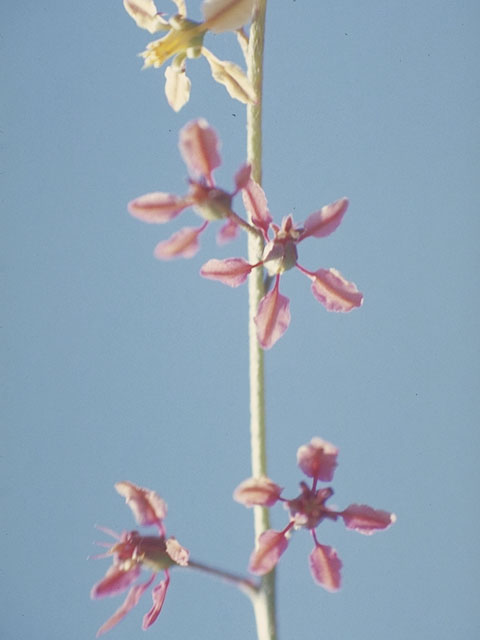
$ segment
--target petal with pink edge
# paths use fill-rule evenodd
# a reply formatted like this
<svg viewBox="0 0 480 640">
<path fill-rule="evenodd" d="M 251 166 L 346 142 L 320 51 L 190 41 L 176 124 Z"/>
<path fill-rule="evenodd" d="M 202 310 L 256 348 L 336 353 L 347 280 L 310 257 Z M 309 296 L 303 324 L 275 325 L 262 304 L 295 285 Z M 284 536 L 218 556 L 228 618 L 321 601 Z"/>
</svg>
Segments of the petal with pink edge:
<svg viewBox="0 0 480 640">
<path fill-rule="evenodd" d="M 154 33 L 160 30 L 168 24 L 158 13 L 153 0 L 123 0 L 124 6 L 127 12 L 135 21 L 138 27 L 148 30 L 150 33 Z"/>
<path fill-rule="evenodd" d="M 167 512 L 167 506 L 164 500 L 155 492 L 151 490 L 139 487 L 129 482 L 120 482 L 115 484 L 115 488 L 119 494 L 126 499 L 126 503 L 131 509 L 138 524 L 142 526 L 159 525 L 166 516 Z"/>
<path fill-rule="evenodd" d="M 92 599 L 101 598 L 107 596 L 112 596 L 122 592 L 126 589 L 139 577 L 141 570 L 139 565 L 135 565 L 128 571 L 122 570 L 115 564 L 110 567 L 102 580 L 93 586 L 90 595 Z"/>
<path fill-rule="evenodd" d="M 347 198 L 341 198 L 333 203 L 325 206 L 320 210 L 310 215 L 306 220 L 304 224 L 304 231 L 301 236 L 300 240 L 310 236 L 317 237 L 325 237 L 331 234 L 339 225 L 348 207 L 349 202 Z"/>
<path fill-rule="evenodd" d="M 396 518 L 395 514 L 390 513 L 383 510 L 377 510 L 367 505 L 352 504 L 347 507 L 340 515 L 343 519 L 347 528 L 352 529 L 366 535 L 371 535 L 376 531 L 385 529 L 395 522 Z"/>
<path fill-rule="evenodd" d="M 238 29 L 250 21 L 251 16 L 253 9 L 255 0 L 204 0 L 202 9 L 208 28 L 215 33 Z"/>
<path fill-rule="evenodd" d="M 187 198 L 182 198 L 175 195 L 161 192 L 153 192 L 141 196 L 129 202 L 127 206 L 129 213 L 136 218 L 148 223 L 165 223 L 179 215 L 183 210 L 192 204 L 191 200 Z"/>
<path fill-rule="evenodd" d="M 267 199 L 263 190 L 256 182 L 250 179 L 242 193 L 243 202 L 247 212 L 250 216 L 252 223 L 263 232 L 265 238 L 268 239 L 267 236 L 269 226 L 272 221 L 272 217 L 268 209 Z"/>
<path fill-rule="evenodd" d="M 168 240 L 158 243 L 154 251 L 154 255 L 157 259 L 168 260 L 181 257 L 186 258 L 191 258 L 198 252 L 199 248 L 198 236 L 204 227 L 197 228 L 185 227 L 171 236 Z"/>
<path fill-rule="evenodd" d="M 318 544 L 311 553 L 309 557 L 309 563 L 313 579 L 319 585 L 332 592 L 336 591 L 340 588 L 341 580 L 341 576 L 340 571 L 342 566 L 342 562 L 338 557 L 336 551 L 332 547 Z"/>
<path fill-rule="evenodd" d="M 251 164 L 244 164 L 236 173 L 234 179 L 236 187 L 235 193 L 246 187 L 250 179 L 251 173 Z"/>
<path fill-rule="evenodd" d="M 266 476 L 258 477 L 253 477 L 246 480 L 239 485 L 235 490 L 233 495 L 233 499 L 247 507 L 260 506 L 271 507 L 277 502 L 282 492 L 282 488 L 276 484 Z"/>
<path fill-rule="evenodd" d="M 220 229 L 217 233 L 216 239 L 218 245 L 223 245 L 234 240 L 238 236 L 239 232 L 239 227 L 233 220 L 229 219 Z"/>
<path fill-rule="evenodd" d="M 204 118 L 200 118 L 189 123 L 180 130 L 179 147 L 183 159 L 191 173 L 205 177 L 211 180 L 211 172 L 220 165 L 221 161 L 218 151 L 220 144 L 216 133 Z"/>
<path fill-rule="evenodd" d="M 189 551 L 180 544 L 174 537 L 170 537 L 170 538 L 166 540 L 166 549 L 167 553 L 173 561 L 177 564 L 181 566 L 187 566 L 189 558 Z"/>
<path fill-rule="evenodd" d="M 249 571 L 257 575 L 264 575 L 273 569 L 288 546 L 288 541 L 284 533 L 272 530 L 267 530 L 260 535 L 258 543 L 258 547 L 251 555 L 249 563 Z"/>
<path fill-rule="evenodd" d="M 140 585 L 136 585 L 131 588 L 124 602 L 117 610 L 97 631 L 96 637 L 98 637 L 111 629 L 123 619 L 138 603 L 145 590 L 150 586 L 155 576 L 154 573 L 146 583 Z"/>
<path fill-rule="evenodd" d="M 278 290 L 278 281 L 277 285 L 265 296 L 261 299 L 255 319 L 258 340 L 263 349 L 270 349 L 286 331 L 290 323 L 289 299 L 280 294 Z"/>
<path fill-rule="evenodd" d="M 200 274 L 206 278 L 219 281 L 232 287 L 236 287 L 242 284 L 247 278 L 252 269 L 251 265 L 241 258 L 231 258 L 223 260 L 212 259 L 205 263 L 200 270 Z"/>
<path fill-rule="evenodd" d="M 332 480 L 337 463 L 338 448 L 332 444 L 318 437 L 314 437 L 309 444 L 300 446 L 297 452 L 297 463 L 304 474 L 308 476 L 324 482 L 328 482 Z"/>
<path fill-rule="evenodd" d="M 336 269 L 331 268 L 330 270 L 322 269 L 317 270 L 311 278 L 312 282 L 311 290 L 314 296 L 328 311 L 341 312 L 348 312 L 357 307 L 361 306 L 363 302 L 363 294 L 359 292 L 355 284 L 346 280 Z"/>
<path fill-rule="evenodd" d="M 170 579 L 167 571 L 166 573 L 166 578 L 153 588 L 152 593 L 153 605 L 149 612 L 144 616 L 142 624 L 142 629 L 145 630 L 151 626 L 156 620 L 162 609 L 165 599 Z"/>
</svg>

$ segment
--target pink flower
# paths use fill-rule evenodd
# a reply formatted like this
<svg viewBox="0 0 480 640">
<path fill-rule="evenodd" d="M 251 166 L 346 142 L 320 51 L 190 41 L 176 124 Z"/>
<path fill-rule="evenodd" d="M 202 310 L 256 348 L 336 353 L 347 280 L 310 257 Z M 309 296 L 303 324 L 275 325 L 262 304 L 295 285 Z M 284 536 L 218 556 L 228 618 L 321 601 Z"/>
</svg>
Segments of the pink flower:
<svg viewBox="0 0 480 640">
<path fill-rule="evenodd" d="M 137 198 L 128 203 L 128 210 L 131 215 L 145 222 L 161 224 L 169 221 L 176 217 L 185 209 L 192 206 L 205 221 L 199 228 L 186 227 L 173 234 L 168 240 L 159 243 L 155 250 L 155 256 L 160 259 L 167 260 L 178 257 L 190 258 L 197 253 L 199 247 L 198 238 L 211 221 L 225 219 L 226 223 L 218 235 L 218 242 L 222 243 L 234 238 L 239 229 L 233 219 L 235 215 L 231 208 L 233 197 L 246 186 L 250 177 L 250 167 L 246 165 L 242 166 L 235 176 L 235 190 L 230 193 L 216 187 L 213 177 L 213 171 L 221 165 L 219 151 L 220 143 L 216 133 L 203 118 L 189 122 L 180 132 L 179 143 L 180 152 L 190 174 L 190 189 L 186 195 L 182 196 L 161 192 L 151 192 Z"/>
<path fill-rule="evenodd" d="M 98 598 L 115 595 L 129 589 L 123 604 L 116 611 L 98 630 L 97 637 L 110 630 L 132 609 L 137 605 L 142 595 L 152 584 L 158 572 L 163 571 L 165 577 L 152 590 L 153 605 L 143 619 L 142 628 L 147 629 L 157 618 L 162 608 L 170 580 L 169 567 L 177 565 L 184 566 L 188 564 L 189 552 L 172 537 L 167 539 L 163 521 L 167 512 L 167 506 L 161 497 L 153 491 L 139 487 L 129 482 L 120 482 L 115 485 L 117 492 L 125 498 L 134 515 L 136 522 L 142 526 L 156 526 L 160 534 L 152 536 L 142 536 L 136 531 L 125 531 L 120 534 L 105 528 L 99 528 L 117 541 L 106 553 L 96 557 L 113 556 L 113 563 L 103 578 L 91 589 L 91 598 Z M 150 577 L 145 583 L 135 584 L 140 576 L 142 567 L 153 571 Z M 106 543 L 100 543 L 103 547 Z"/>
<path fill-rule="evenodd" d="M 326 506 L 326 502 L 333 494 L 333 489 L 329 487 L 317 488 L 318 482 L 332 480 L 337 461 L 338 449 L 333 445 L 319 438 L 313 438 L 310 443 L 299 448 L 297 454 L 297 461 L 300 468 L 312 481 L 310 488 L 305 481 L 300 482 L 301 492 L 297 497 L 289 500 L 281 497 L 282 489 L 267 477 L 251 478 L 241 483 L 234 492 L 234 499 L 248 507 L 255 505 L 269 507 L 281 500 L 290 514 L 290 520 L 282 531 L 266 530 L 259 537 L 257 546 L 250 558 L 249 570 L 258 575 L 264 575 L 274 568 L 288 545 L 291 530 L 302 528 L 310 530 L 314 541 L 314 548 L 309 557 L 309 564 L 314 581 L 329 591 L 335 591 L 340 589 L 342 564 L 334 548 L 318 543 L 315 529 L 325 519 L 336 520 L 341 516 L 347 528 L 369 535 L 379 530 L 387 528 L 397 520 L 394 514 L 365 505 L 352 504 L 342 511 L 337 511 Z"/>
<path fill-rule="evenodd" d="M 309 215 L 302 228 L 295 225 L 291 215 L 284 218 L 280 227 L 272 222 L 265 195 L 261 187 L 251 179 L 243 188 L 243 199 L 253 225 L 263 236 L 266 243 L 261 261 L 253 265 L 240 258 L 230 258 L 226 260 L 210 260 L 202 268 L 200 272 L 204 277 L 216 280 L 235 288 L 246 280 L 249 273 L 255 268 L 264 266 L 269 275 L 275 278 L 273 287 L 260 301 L 255 321 L 257 326 L 258 341 L 265 350 L 271 348 L 287 329 L 290 322 L 289 299 L 279 294 L 279 277 L 286 271 L 296 267 L 311 280 L 313 296 L 330 311 L 347 312 L 362 305 L 363 297 L 354 284 L 348 281 L 335 269 L 320 269 L 311 272 L 297 262 L 297 245 L 309 237 L 324 237 L 332 233 L 339 225 L 348 207 L 348 201 L 345 197 Z"/>
</svg>

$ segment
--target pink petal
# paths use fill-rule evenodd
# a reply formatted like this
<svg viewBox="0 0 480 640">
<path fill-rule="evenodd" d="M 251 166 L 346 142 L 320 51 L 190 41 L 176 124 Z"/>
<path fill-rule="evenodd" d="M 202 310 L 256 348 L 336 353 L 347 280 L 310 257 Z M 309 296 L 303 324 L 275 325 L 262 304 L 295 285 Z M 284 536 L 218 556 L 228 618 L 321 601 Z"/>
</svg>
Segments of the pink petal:
<svg viewBox="0 0 480 640">
<path fill-rule="evenodd" d="M 166 549 L 167 553 L 173 561 L 177 564 L 181 566 L 187 566 L 189 558 L 189 551 L 180 544 L 174 537 L 170 537 L 170 538 L 166 540 Z"/>
<path fill-rule="evenodd" d="M 126 589 L 139 577 L 141 570 L 139 565 L 134 565 L 130 570 L 126 571 L 119 568 L 119 566 L 114 564 L 110 567 L 102 580 L 93 586 L 90 595 L 92 599 L 101 598 L 107 596 L 112 596 L 122 592 Z"/>
<path fill-rule="evenodd" d="M 341 578 L 340 569 L 341 571 L 342 563 L 338 557 L 336 551 L 331 547 L 318 544 L 309 556 L 309 562 L 312 575 L 316 583 L 328 590 L 333 592 L 340 588 Z"/>
<path fill-rule="evenodd" d="M 166 572 L 166 578 L 153 588 L 152 593 L 153 605 L 149 612 L 144 616 L 142 624 L 142 629 L 145 630 L 155 622 L 162 609 L 170 580 L 168 572 Z"/>
<path fill-rule="evenodd" d="M 251 264 L 240 258 L 230 258 L 225 260 L 211 259 L 201 267 L 200 273 L 203 277 L 219 281 L 232 287 L 236 287 L 242 284 L 247 278 L 252 269 Z"/>
<path fill-rule="evenodd" d="M 260 535 L 258 548 L 251 554 L 249 565 L 249 571 L 258 575 L 264 575 L 273 569 L 288 546 L 288 541 L 283 532 L 279 532 L 272 530 L 267 530 Z"/>
<path fill-rule="evenodd" d="M 315 436 L 309 444 L 301 446 L 297 452 L 297 463 L 304 474 L 317 480 L 328 482 L 332 480 L 337 463 L 338 448 L 330 443 Z"/>
<path fill-rule="evenodd" d="M 278 500 L 283 489 L 267 477 L 263 476 L 264 477 L 250 478 L 241 483 L 235 490 L 233 495 L 233 499 L 247 507 L 251 507 L 255 505 L 269 507 L 273 506 Z"/>
<path fill-rule="evenodd" d="M 339 225 L 348 207 L 349 202 L 347 198 L 342 198 L 333 203 L 325 206 L 320 210 L 310 215 L 304 223 L 304 231 L 300 239 L 303 239 L 310 236 L 318 237 L 324 237 L 330 235 Z"/>
<path fill-rule="evenodd" d="M 216 238 L 217 244 L 222 245 L 227 243 L 233 240 L 238 236 L 239 232 L 239 227 L 233 220 L 229 219 L 221 228 L 218 232 Z"/>
<path fill-rule="evenodd" d="M 210 127 L 205 119 L 201 118 L 189 123 L 180 130 L 179 148 L 183 159 L 191 173 L 210 178 L 213 170 L 220 165 L 221 161 L 218 151 L 220 144 L 216 132 Z"/>
<path fill-rule="evenodd" d="M 115 484 L 115 488 L 119 494 L 123 496 L 126 500 L 126 504 L 130 507 L 138 524 L 142 526 L 159 525 L 166 516 L 167 512 L 167 506 L 163 499 L 155 492 L 151 490 L 139 487 L 129 482 L 120 482 Z"/>
<path fill-rule="evenodd" d="M 122 620 L 128 612 L 136 606 L 144 592 L 151 584 L 155 576 L 154 573 L 146 583 L 140 585 L 136 585 L 131 588 L 124 602 L 117 610 L 98 630 L 96 636 L 97 637 L 107 632 Z"/>
<path fill-rule="evenodd" d="M 280 294 L 278 290 L 278 279 L 275 287 L 265 296 L 261 299 L 255 319 L 258 340 L 263 349 L 270 349 L 276 342 L 286 331 L 290 323 L 289 299 Z"/>
<path fill-rule="evenodd" d="M 179 257 L 187 258 L 191 258 L 198 252 L 199 248 L 198 236 L 204 227 L 197 228 L 185 227 L 171 236 L 168 240 L 158 243 L 154 251 L 154 255 L 157 259 L 168 260 Z"/>
<path fill-rule="evenodd" d="M 312 277 L 312 292 L 315 298 L 324 305 L 328 311 L 343 312 L 350 312 L 353 308 L 362 306 L 363 300 L 363 294 L 359 292 L 355 284 L 346 280 L 336 269 L 331 268 L 330 270 L 322 269 L 317 270 Z"/>
<path fill-rule="evenodd" d="M 340 514 L 344 521 L 347 528 L 355 530 L 363 534 L 370 535 L 376 531 L 388 528 L 392 524 L 396 521 L 396 515 L 382 510 L 376 510 L 367 505 L 351 504 Z"/>
<path fill-rule="evenodd" d="M 235 194 L 242 189 L 246 188 L 248 182 L 249 182 L 251 174 L 251 165 L 247 164 L 244 165 L 236 172 L 234 180 L 235 180 L 236 189 Z"/>
<path fill-rule="evenodd" d="M 252 223 L 263 232 L 266 239 L 270 223 L 272 222 L 272 217 L 268 209 L 267 200 L 264 192 L 260 185 L 251 179 L 243 190 L 242 195 L 244 205 L 251 218 Z"/>
<path fill-rule="evenodd" d="M 191 205 L 191 200 L 187 198 L 182 198 L 171 194 L 160 192 L 153 192 L 141 196 L 129 202 L 127 208 L 131 215 L 147 223 L 164 223 L 176 217 L 182 211 L 186 208 Z"/>
</svg>

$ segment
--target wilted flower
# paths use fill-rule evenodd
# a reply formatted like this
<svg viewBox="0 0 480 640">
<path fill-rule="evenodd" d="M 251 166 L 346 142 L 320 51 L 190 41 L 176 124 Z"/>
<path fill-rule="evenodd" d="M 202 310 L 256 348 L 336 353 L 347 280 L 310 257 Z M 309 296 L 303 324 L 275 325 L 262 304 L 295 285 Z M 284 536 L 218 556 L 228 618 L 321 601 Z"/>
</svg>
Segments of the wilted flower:
<svg viewBox="0 0 480 640">
<path fill-rule="evenodd" d="M 179 12 L 167 21 L 158 11 L 153 0 L 124 0 L 124 7 L 138 26 L 152 33 L 163 31 L 168 33 L 162 38 L 150 43 L 145 51 L 141 54 L 145 61 L 144 66 L 161 67 L 168 59 L 173 58 L 171 65 L 166 68 L 165 74 L 166 80 L 165 91 L 168 102 L 175 111 L 179 111 L 189 99 L 191 83 L 186 74 L 186 59 L 204 56 L 210 65 L 213 78 L 218 82 L 224 85 L 231 96 L 245 103 L 255 102 L 255 94 L 247 77 L 239 66 L 231 62 L 219 60 L 207 49 L 203 46 L 203 40 L 207 31 L 218 33 L 239 29 L 250 20 L 255 0 L 205 0 L 202 7 L 205 21 L 200 23 L 188 19 L 184 0 L 173 0 Z"/>
<path fill-rule="evenodd" d="M 290 521 L 282 531 L 267 530 L 259 536 L 257 547 L 251 555 L 249 569 L 252 573 L 263 575 L 271 571 L 287 548 L 291 530 L 301 528 L 310 529 L 314 542 L 314 548 L 309 557 L 310 569 L 315 582 L 331 592 L 340 589 L 342 564 L 334 548 L 318 543 L 315 528 L 325 519 L 336 520 L 341 516 L 347 528 L 368 535 L 390 526 L 397 519 L 394 514 L 381 510 L 376 510 L 366 505 L 352 504 L 342 511 L 337 511 L 326 506 L 326 501 L 334 494 L 331 487 L 317 488 L 318 481 L 329 482 L 333 479 L 338 451 L 335 446 L 319 438 L 313 438 L 310 443 L 299 448 L 297 454 L 297 461 L 300 468 L 307 477 L 312 478 L 311 488 L 303 480 L 300 484 L 301 492 L 296 498 L 289 500 L 281 497 L 281 488 L 268 478 L 264 477 L 248 479 L 239 485 L 234 493 L 234 499 L 248 507 L 255 505 L 269 507 L 281 500 L 290 514 Z"/>
<path fill-rule="evenodd" d="M 190 122 L 180 131 L 179 144 L 180 152 L 191 175 L 189 192 L 184 197 L 162 192 L 149 193 L 132 200 L 128 205 L 129 212 L 135 217 L 147 223 L 164 223 L 176 217 L 187 207 L 193 206 L 195 210 L 205 221 L 199 228 L 186 227 L 172 235 L 170 239 L 156 245 L 155 254 L 157 258 L 166 260 L 177 257 L 191 258 L 199 249 L 198 238 L 210 221 L 226 219 L 226 223 L 219 233 L 218 240 L 223 243 L 238 232 L 238 222 L 242 222 L 231 209 L 232 200 L 239 190 L 246 186 L 250 176 L 250 167 L 246 165 L 242 166 L 235 176 L 235 190 L 230 193 L 218 188 L 214 183 L 213 172 L 221 163 L 219 152 L 220 142 L 214 129 L 208 125 L 207 121 L 201 118 Z"/>
<path fill-rule="evenodd" d="M 204 277 L 216 280 L 233 287 L 241 285 L 253 269 L 261 266 L 265 267 L 269 275 L 275 278 L 274 286 L 260 301 L 255 319 L 259 343 L 265 349 L 271 348 L 287 329 L 290 322 L 289 299 L 279 293 L 280 276 L 286 271 L 296 267 L 312 281 L 312 294 L 328 311 L 347 312 L 362 305 L 363 297 L 354 284 L 348 281 L 335 269 L 322 269 L 312 272 L 300 265 L 297 260 L 297 244 L 309 237 L 321 238 L 330 235 L 339 225 L 348 207 L 348 200 L 344 197 L 311 214 L 306 220 L 303 227 L 296 226 L 291 215 L 284 218 L 280 227 L 272 222 L 272 217 L 268 209 L 266 197 L 261 187 L 251 179 L 243 190 L 244 203 L 253 224 L 263 236 L 266 242 L 262 258 L 258 263 L 252 265 L 241 258 L 230 258 L 223 260 L 212 259 L 203 266 L 200 272 Z M 268 236 L 271 230 L 273 237 Z"/>
<path fill-rule="evenodd" d="M 125 498 L 134 515 L 137 523 L 141 526 L 157 526 L 158 536 L 142 536 L 136 531 L 128 531 L 118 534 L 109 529 L 98 527 L 118 541 L 106 553 L 96 557 L 113 556 L 113 563 L 102 580 L 92 587 L 91 598 L 98 598 L 115 595 L 130 588 L 123 603 L 117 610 L 98 630 L 97 637 L 110 630 L 133 608 L 137 605 L 142 595 L 152 584 L 158 572 L 163 571 L 165 577 L 152 590 L 153 605 L 143 619 L 142 628 L 146 629 L 154 623 L 162 608 L 170 580 L 169 568 L 174 565 L 187 566 L 190 553 L 173 537 L 167 538 L 163 521 L 167 512 L 166 504 L 160 496 L 153 491 L 139 487 L 129 482 L 120 482 L 115 485 L 117 492 Z M 140 576 L 142 567 L 152 571 L 150 578 L 144 583 L 134 584 Z M 107 543 L 98 543 L 102 546 L 111 546 Z"/>
</svg>

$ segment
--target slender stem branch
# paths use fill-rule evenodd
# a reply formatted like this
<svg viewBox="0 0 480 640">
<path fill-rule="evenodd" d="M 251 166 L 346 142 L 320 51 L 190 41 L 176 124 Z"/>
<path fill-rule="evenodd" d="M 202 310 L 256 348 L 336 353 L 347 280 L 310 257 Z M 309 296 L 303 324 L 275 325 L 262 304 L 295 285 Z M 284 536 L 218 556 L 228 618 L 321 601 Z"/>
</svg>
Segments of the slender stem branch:
<svg viewBox="0 0 480 640">
<path fill-rule="evenodd" d="M 259 588 L 258 584 L 251 579 L 201 563 L 190 559 L 188 563 L 187 568 L 197 569 L 198 570 L 216 577 L 228 582 L 242 590 L 253 600 L 257 595 Z"/>
<path fill-rule="evenodd" d="M 228 214 L 228 217 L 233 220 L 236 224 L 242 228 L 248 233 L 262 240 L 262 236 L 259 230 L 252 225 L 248 223 L 231 209 Z"/>
<path fill-rule="evenodd" d="M 265 408 L 264 361 L 263 352 L 258 343 L 254 319 L 257 312 L 258 305 L 265 292 L 263 269 L 256 269 L 249 275 L 249 347 L 250 369 L 250 423 L 252 476 L 267 475 Z M 250 31 L 247 61 L 248 76 L 257 96 L 257 104 L 247 105 L 247 159 L 252 168 L 252 178 L 261 185 L 262 171 L 262 90 L 266 0 L 258 0 Z M 276 640 L 275 603 L 275 572 L 273 571 L 262 578 L 260 590 L 253 601 L 257 630 L 258 640 Z M 256 542 L 261 533 L 270 527 L 268 511 L 265 507 L 254 507 L 254 528 Z M 264 243 L 261 237 L 248 234 L 248 255 L 250 264 L 258 263 L 261 259 Z"/>
</svg>

